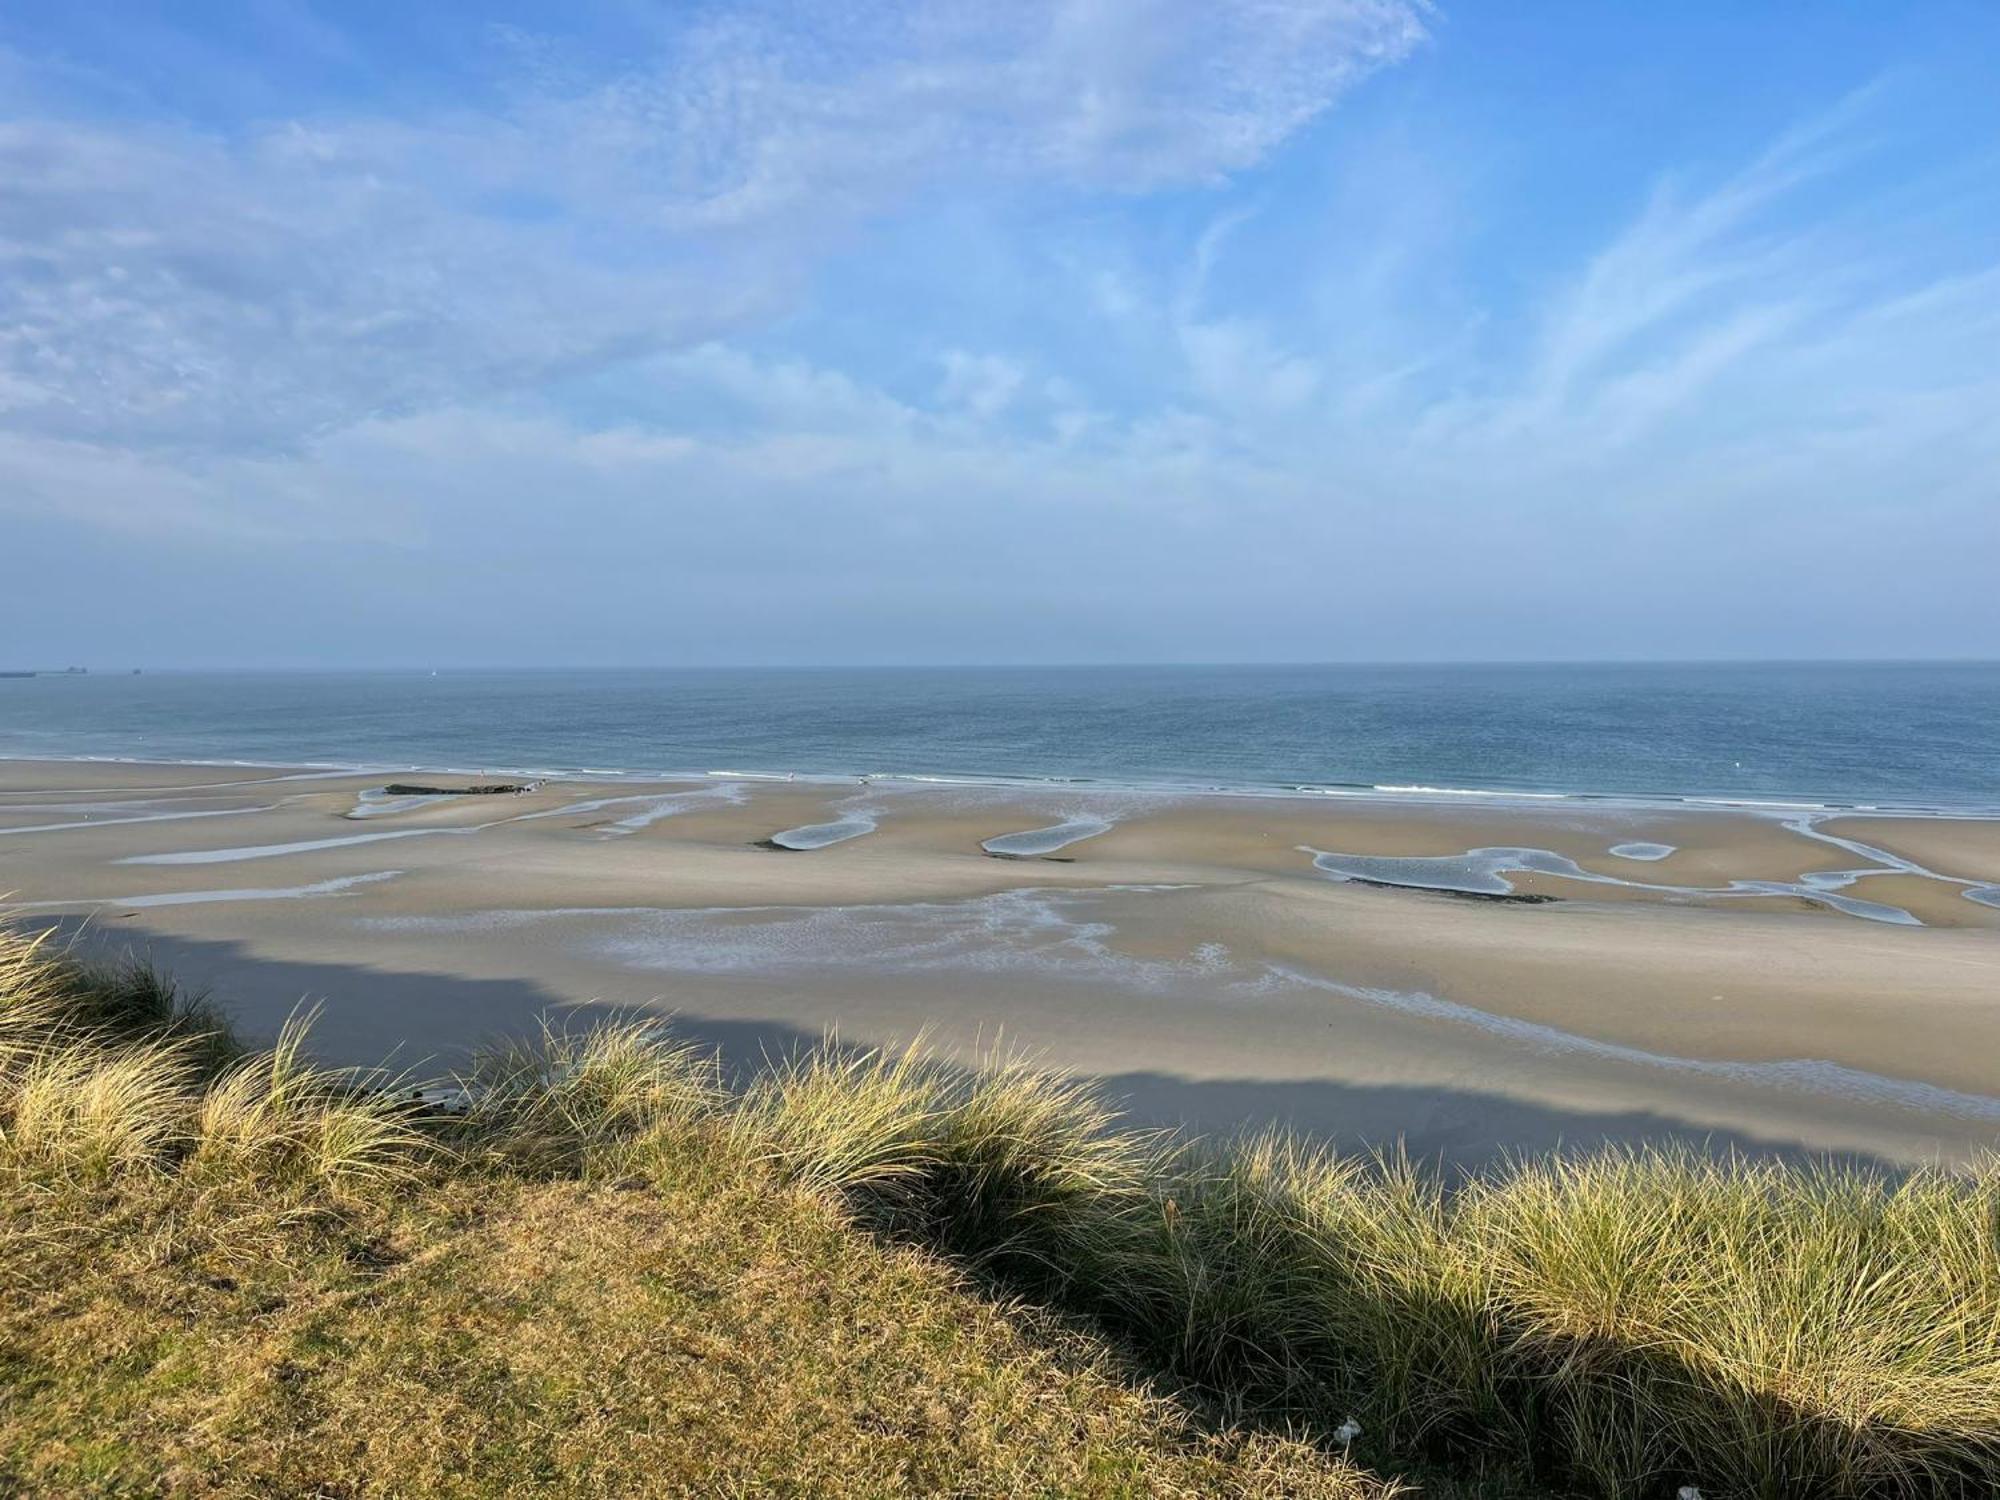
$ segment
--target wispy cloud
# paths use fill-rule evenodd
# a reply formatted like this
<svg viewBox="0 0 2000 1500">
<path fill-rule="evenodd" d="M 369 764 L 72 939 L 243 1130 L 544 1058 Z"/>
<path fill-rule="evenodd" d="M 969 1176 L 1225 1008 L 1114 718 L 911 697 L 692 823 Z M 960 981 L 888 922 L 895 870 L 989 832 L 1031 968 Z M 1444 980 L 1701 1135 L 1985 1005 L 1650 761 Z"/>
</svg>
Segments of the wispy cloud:
<svg viewBox="0 0 2000 1500">
<path fill-rule="evenodd" d="M 860 655 L 1072 656 L 1469 654 L 1497 630 L 1511 652 L 1560 652 L 1577 611 L 1612 610 L 1656 650 L 1829 639 L 1845 599 L 1913 600 L 1913 630 L 1935 642 L 1974 615 L 1973 559 L 2000 550 L 2000 263 L 1972 236 L 1952 255 L 1892 231 L 1910 205 L 1945 213 L 1964 183 L 1876 170 L 1894 98 L 1868 89 L 1719 164 L 1646 163 L 1607 229 L 1551 248 L 1513 285 L 1473 276 L 1494 226 L 1462 208 L 1415 129 L 1321 220 L 1275 171 L 1302 142 L 1331 164 L 1372 144 L 1312 127 L 1355 81 L 1418 50 L 1428 13 L 1406 4 L 1334 0 L 1052 2 L 1003 6 L 667 8 L 640 54 L 511 34 L 498 38 L 492 91 L 397 112 L 350 108 L 216 125 L 88 105 L 76 77 L 10 58 L 35 104 L 0 117 L 0 516 L 111 548 L 121 537 L 272 571 L 331 614 L 364 597 L 384 632 L 484 620 L 469 649 L 519 657 L 560 638 L 565 656 Z M 980 271 L 894 235 L 972 203 Z M 980 315 L 995 265 L 1030 316 Z M 1772 559 L 1810 582 L 1771 590 Z"/>
<path fill-rule="evenodd" d="M 49 109 L 0 121 L 0 422 L 14 431 L 131 446 L 225 449 L 292 444 L 362 417 L 490 396 L 757 324 L 792 304 L 801 279 L 846 229 L 928 187 L 1031 182 L 1139 191 L 1250 166 L 1368 70 L 1405 54 L 1421 36 L 1414 10 L 1394 0 L 1068 3 L 747 10 L 666 30 L 654 54 L 635 60 L 568 56 L 515 41 L 501 102 L 475 114 L 449 102 L 422 116 L 252 120 L 227 133 L 159 120 L 94 121 Z"/>
</svg>

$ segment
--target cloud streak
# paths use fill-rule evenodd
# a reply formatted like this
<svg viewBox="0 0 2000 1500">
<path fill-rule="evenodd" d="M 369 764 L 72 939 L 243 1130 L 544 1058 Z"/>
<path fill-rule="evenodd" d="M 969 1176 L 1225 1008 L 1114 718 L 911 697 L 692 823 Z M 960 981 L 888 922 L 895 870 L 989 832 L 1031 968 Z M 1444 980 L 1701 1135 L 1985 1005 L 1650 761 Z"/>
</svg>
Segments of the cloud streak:
<svg viewBox="0 0 2000 1500">
<path fill-rule="evenodd" d="M 1883 179 L 1876 160 L 1893 100 L 1867 90 L 1716 167 L 1659 162 L 1631 181 L 1629 207 L 1502 290 L 1478 274 L 1499 229 L 1453 193 L 1453 169 L 1414 127 L 1394 151 L 1325 117 L 1363 77 L 1421 57 L 1428 13 L 1400 3 L 1065 3 L 663 11 L 643 50 L 503 33 L 488 90 L 397 112 L 358 105 L 220 124 L 92 105 L 71 74 L 16 56 L 10 74 L 39 82 L 0 123 L 0 513 L 48 546 L 151 559 L 239 601 L 155 637 L 186 660 L 222 660 L 275 587 L 299 616 L 259 634 L 266 660 L 366 659 L 418 631 L 448 660 L 983 659 L 1574 654 L 1579 619 L 1619 618 L 1625 648 L 1652 655 L 2000 648 L 1975 577 L 2000 528 L 2000 256 L 1913 242 L 1889 209 L 1952 213 L 1951 177 Z M 13 632 L 68 660 L 82 561 L 35 569 L 15 551 Z M 1305 153 L 1325 168 L 1326 203 L 1286 174 Z"/>
<path fill-rule="evenodd" d="M 1032 182 L 1135 192 L 1251 166 L 1369 70 L 1405 54 L 1422 35 L 1413 10 L 1393 1 L 968 5 L 751 11 L 674 30 L 640 63 L 554 56 L 517 39 L 502 101 L 481 114 L 443 107 L 422 118 L 345 117 L 254 121 L 228 133 L 164 121 L 94 123 L 52 112 L 0 120 L 0 418 L 10 430 L 118 445 L 230 450 L 291 445 L 359 419 L 478 399 L 756 325 L 787 307 L 828 240 L 927 187 Z"/>
</svg>

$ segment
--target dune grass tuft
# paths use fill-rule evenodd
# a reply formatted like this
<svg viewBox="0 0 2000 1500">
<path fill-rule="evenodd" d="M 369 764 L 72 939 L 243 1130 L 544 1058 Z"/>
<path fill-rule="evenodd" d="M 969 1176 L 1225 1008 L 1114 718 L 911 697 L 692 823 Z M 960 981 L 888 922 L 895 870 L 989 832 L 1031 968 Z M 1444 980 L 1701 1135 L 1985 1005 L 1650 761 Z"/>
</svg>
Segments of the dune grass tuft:
<svg viewBox="0 0 2000 1500">
<path fill-rule="evenodd" d="M 51 956 L 52 932 L 26 935 L 0 928 L 0 1071 L 11 1076 L 28 1064 L 69 1027 L 75 1010 L 76 988 L 71 972 Z"/>
<path fill-rule="evenodd" d="M 754 1159 L 769 1166 L 785 1181 L 810 1190 L 849 1194 L 866 1201 L 879 1213 L 892 1214 L 919 1190 L 923 1177 L 937 1161 L 940 1110 L 945 1089 L 939 1069 L 914 1045 L 900 1052 L 848 1051 L 832 1046 L 773 1064 L 751 1084 L 732 1116 L 733 1138 Z"/>
<path fill-rule="evenodd" d="M 789 1180 L 845 1199 L 871 1224 L 917 1238 L 1011 1289 L 1093 1317 L 1236 1422 L 1266 1420 L 1328 1435 L 1357 1426 L 1377 1445 L 1451 1464 L 1520 1459 L 1592 1495 L 1618 1496 L 1694 1483 L 1708 1496 L 1975 1494 L 2000 1479 L 2000 1170 L 1918 1171 L 1903 1179 L 1646 1150 L 1531 1162 L 1451 1185 L 1397 1157 L 1345 1158 L 1278 1133 L 1214 1148 L 1125 1132 L 1090 1087 L 1013 1062 L 957 1074 L 913 1052 L 807 1055 L 755 1082 L 731 1122 Z"/>
<path fill-rule="evenodd" d="M 1089 1085 L 1036 1069 L 1019 1059 L 997 1059 L 946 1089 L 923 1186 L 924 1232 L 929 1241 L 981 1269 L 1043 1294 L 1064 1288 L 1109 1287 L 1119 1275 L 1148 1212 L 1150 1184 L 1159 1171 L 1166 1143 L 1158 1136 L 1115 1130 L 1116 1114 Z"/>
<path fill-rule="evenodd" d="M 183 1048 L 169 1042 L 96 1049 L 80 1045 L 47 1049 L 28 1059 L 7 1082 L 4 1099 L 0 1099 L 0 1144 L 17 1162 L 51 1168 L 62 1174 L 93 1177 L 163 1165 L 172 1149 L 188 1138 L 191 1100 L 187 1088 L 193 1073 Z"/>
<path fill-rule="evenodd" d="M 1518 1341 L 1521 1362 L 1550 1392 L 1570 1461 L 1607 1494 L 1668 1468 L 1710 1468 L 1755 1494 L 1979 1493 L 2000 1478 L 2000 1208 L 1991 1167 L 1965 1177 L 1921 1170 L 1899 1183 L 1848 1168 L 1807 1171 L 1673 1153 L 1608 1152 L 1582 1161 L 1527 1163 L 1503 1180 L 1479 1184 L 1461 1208 L 1464 1246 L 1490 1273 L 1496 1323 Z"/>
<path fill-rule="evenodd" d="M 310 1019 L 289 1020 L 270 1050 L 245 1056 L 226 1066 L 204 1089 L 197 1104 L 195 1138 L 186 1167 L 193 1174 L 324 1191 L 336 1197 L 407 1180 L 429 1143 L 391 1089 L 368 1087 L 314 1066 L 305 1052 Z"/>
<path fill-rule="evenodd" d="M 1159 1231 L 1131 1279 L 1149 1285 L 1148 1329 L 1174 1367 L 1237 1400 L 1305 1413 L 1330 1427 L 1359 1412 L 1369 1432 L 1417 1447 L 1466 1437 L 1504 1449 L 1512 1438 L 1495 1385 L 1480 1277 L 1453 1249 L 1447 1200 L 1440 1186 L 1398 1159 L 1348 1159 L 1281 1134 L 1267 1133 L 1222 1150 L 1196 1154 L 1162 1192 Z"/>
<path fill-rule="evenodd" d="M 517 1165 L 546 1171 L 572 1168 L 591 1155 L 654 1133 L 672 1135 L 718 1116 L 722 1095 L 716 1058 L 672 1037 L 661 1022 L 645 1019 L 570 1033 L 545 1023 L 539 1039 L 496 1046 L 479 1056 L 469 1077 L 438 1093 L 451 1100 L 456 1138 L 477 1151 L 496 1152 Z"/>
<path fill-rule="evenodd" d="M 121 958 L 97 963 L 68 962 L 69 1013 L 82 1025 L 112 1035 L 184 1040 L 199 1063 L 220 1064 L 240 1051 L 207 991 L 191 993 L 149 960 L 130 954 Z"/>
</svg>

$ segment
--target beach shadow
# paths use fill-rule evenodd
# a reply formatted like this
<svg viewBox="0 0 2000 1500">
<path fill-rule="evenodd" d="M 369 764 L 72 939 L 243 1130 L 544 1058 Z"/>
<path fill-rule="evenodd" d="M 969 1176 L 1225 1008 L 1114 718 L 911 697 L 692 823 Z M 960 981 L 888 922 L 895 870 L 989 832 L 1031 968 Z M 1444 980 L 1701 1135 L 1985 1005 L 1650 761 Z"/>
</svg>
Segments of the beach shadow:
<svg viewBox="0 0 2000 1500">
<path fill-rule="evenodd" d="M 272 959 L 234 942 L 121 932 L 107 923 L 66 919 L 54 925 L 79 952 L 112 958 L 134 955 L 213 995 L 247 1044 L 268 1043 L 291 1016 L 317 1005 L 311 1050 L 331 1063 L 443 1075 L 463 1068 L 482 1044 L 537 1035 L 545 1022 L 578 1030 L 609 1019 L 669 1015 L 676 1035 L 720 1053 L 726 1082 L 739 1088 L 769 1063 L 829 1045 L 828 1033 L 778 1019 L 720 1018 L 662 1003 L 639 1005 L 579 1001 L 530 980 L 477 978 L 357 965 Z M 1814 1152 L 1787 1140 L 1695 1125 L 1650 1111 L 1573 1111 L 1476 1090 L 1398 1085 L 1359 1085 L 1319 1079 L 1196 1079 L 1161 1071 L 1095 1075 L 1130 1125 L 1225 1137 L 1277 1126 L 1351 1153 L 1397 1148 L 1455 1174 L 1499 1165 L 1511 1158 L 1560 1152 L 1582 1154 L 1608 1146 L 1687 1145 L 1715 1154 L 1794 1163 L 1835 1161 L 1896 1175 L 1895 1164 L 1866 1154 Z M 860 1038 L 836 1038 L 841 1050 L 865 1050 Z"/>
<path fill-rule="evenodd" d="M 1456 1172 L 1492 1169 L 1524 1156 L 1585 1155 L 1610 1147 L 1690 1147 L 1712 1155 L 1799 1165 L 1832 1163 L 1901 1176 L 1899 1165 L 1869 1153 L 1814 1150 L 1788 1140 L 1693 1124 L 1651 1111 L 1571 1111 L 1483 1091 L 1402 1085 L 1355 1085 L 1323 1080 L 1191 1079 L 1167 1073 L 1137 1072 L 1103 1076 L 1105 1093 L 1121 1102 L 1132 1124 L 1188 1129 L 1204 1136 L 1229 1136 L 1275 1126 L 1350 1154 L 1400 1146 L 1411 1158 Z"/>
<path fill-rule="evenodd" d="M 275 959 L 252 952 L 241 943 L 123 932 L 103 922 L 66 919 L 56 923 L 58 940 L 83 957 L 118 960 L 130 957 L 151 964 L 192 990 L 209 992 L 241 1041 L 252 1048 L 269 1044 L 289 1019 L 316 1008 L 309 1050 L 334 1065 L 389 1068 L 422 1076 L 443 1075 L 462 1069 L 479 1045 L 538 1034 L 543 1018 L 579 1028 L 632 1013 L 629 1008 L 572 1000 L 531 981 L 480 979 L 352 965 Z"/>
</svg>

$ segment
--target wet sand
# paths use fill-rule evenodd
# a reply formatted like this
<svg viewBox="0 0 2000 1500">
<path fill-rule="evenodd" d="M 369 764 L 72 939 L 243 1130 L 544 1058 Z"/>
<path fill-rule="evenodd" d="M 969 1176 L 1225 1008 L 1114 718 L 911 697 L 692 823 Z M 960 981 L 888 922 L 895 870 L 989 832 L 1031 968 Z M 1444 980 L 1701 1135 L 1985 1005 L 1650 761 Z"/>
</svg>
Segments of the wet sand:
<svg viewBox="0 0 2000 1500">
<path fill-rule="evenodd" d="M 20 921 L 62 921 L 95 948 L 146 952 L 226 999 L 253 1032 L 271 1032 L 301 1000 L 323 1000 L 318 1048 L 342 1061 L 454 1066 L 472 1043 L 571 1011 L 652 1006 L 744 1058 L 837 1031 L 849 1042 L 902 1040 L 919 1032 L 965 1056 L 1005 1044 L 1108 1079 L 1143 1117 L 1221 1129 L 1284 1121 L 1352 1143 L 1392 1143 L 1466 1162 L 1555 1145 L 1679 1137 L 1744 1149 L 1958 1159 L 2000 1141 L 2000 914 L 1966 894 L 2000 871 L 2000 823 L 1575 804 L 1175 795 L 1090 789 L 702 780 L 552 782 L 520 795 L 437 798 L 391 808 L 362 801 L 386 777 L 220 768 L 0 761 L 0 883 Z M 1554 897 L 1540 904 L 1356 884 L 1315 869 L 1311 852 L 1434 858 L 1491 848 L 1545 850 L 1622 886 L 1536 872 L 1507 874 L 1508 894 Z M 1789 894 L 1724 894 L 1730 883 L 1865 869 L 1842 893 L 1898 910 L 1908 922 L 1863 919 Z M 992 858 L 984 841 L 1091 817 L 1113 826 L 1043 857 Z M 790 828 L 860 820 L 874 831 L 808 852 L 759 847 Z M 1656 861 L 1611 854 L 1632 843 L 1673 847 Z"/>
</svg>

